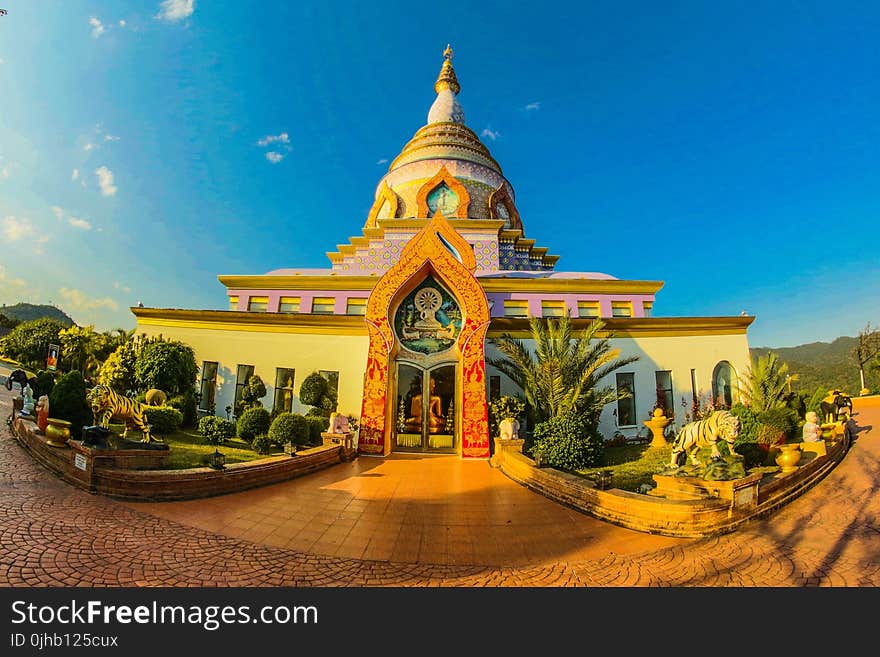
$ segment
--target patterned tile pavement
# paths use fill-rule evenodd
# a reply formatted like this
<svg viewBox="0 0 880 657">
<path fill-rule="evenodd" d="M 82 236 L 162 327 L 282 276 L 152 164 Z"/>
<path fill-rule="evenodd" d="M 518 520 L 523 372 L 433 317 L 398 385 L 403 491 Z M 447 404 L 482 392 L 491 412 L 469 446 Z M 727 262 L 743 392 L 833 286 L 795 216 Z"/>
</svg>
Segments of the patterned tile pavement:
<svg viewBox="0 0 880 657">
<path fill-rule="evenodd" d="M 409 586 L 488 587 L 764 587 L 877 587 L 880 583 L 880 479 L 880 401 L 856 400 L 857 438 L 841 465 L 810 491 L 768 517 L 751 522 L 732 534 L 697 540 L 655 536 L 620 528 L 563 507 L 523 488 L 483 462 L 469 462 L 450 457 L 370 459 L 366 457 L 286 483 L 209 499 L 167 503 L 123 503 L 74 489 L 31 460 L 3 425 L 0 437 L 0 586 L 47 587 L 90 586 L 249 586 L 356 587 Z M 4 419 L 11 411 L 11 392 L 0 388 L 0 413 Z"/>
</svg>

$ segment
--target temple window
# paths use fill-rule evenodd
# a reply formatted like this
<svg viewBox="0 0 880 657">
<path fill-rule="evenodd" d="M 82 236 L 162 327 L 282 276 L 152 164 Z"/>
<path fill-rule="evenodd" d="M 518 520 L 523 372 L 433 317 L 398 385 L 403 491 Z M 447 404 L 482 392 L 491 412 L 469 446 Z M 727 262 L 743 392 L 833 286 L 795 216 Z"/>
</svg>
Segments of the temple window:
<svg viewBox="0 0 880 657">
<path fill-rule="evenodd" d="M 675 409 L 673 393 L 672 374 L 671 370 L 656 370 L 655 375 L 656 391 L 657 397 L 656 404 L 661 405 L 665 413 L 666 417 L 673 418 Z"/>
<path fill-rule="evenodd" d="M 295 368 L 276 368 L 275 386 L 274 393 L 274 402 L 273 407 L 276 412 L 292 412 L 292 404 L 294 396 Z"/>
<path fill-rule="evenodd" d="M 312 314 L 333 314 L 335 310 L 335 298 L 331 297 L 314 297 L 312 304 Z"/>
<path fill-rule="evenodd" d="M 446 183 L 441 183 L 428 194 L 427 199 L 427 203 L 429 211 L 429 216 L 433 216 L 439 210 L 445 217 L 453 216 L 458 207 L 459 203 L 458 195 L 447 186 Z"/>
<path fill-rule="evenodd" d="M 578 301 L 578 317 L 583 318 L 600 318 L 600 306 L 598 301 Z"/>
<path fill-rule="evenodd" d="M 628 427 L 636 425 L 634 373 L 616 373 L 616 386 L 618 395 L 617 408 L 617 422 L 619 427 Z"/>
<path fill-rule="evenodd" d="M 237 371 L 235 387 L 234 403 L 233 408 L 237 409 L 242 399 L 242 395 L 244 388 L 248 381 L 254 373 L 254 365 L 239 364 L 237 367 Z"/>
<path fill-rule="evenodd" d="M 199 408 L 205 411 L 214 412 L 215 396 L 218 368 L 218 362 L 214 361 L 203 361 L 201 372 Z"/>
<path fill-rule="evenodd" d="M 366 315 L 366 308 L 367 298 L 358 298 L 352 297 L 347 299 L 346 312 L 347 315 Z"/>
<path fill-rule="evenodd" d="M 267 312 L 268 306 L 268 297 L 250 297 L 248 301 L 248 311 L 253 312 Z"/>
<path fill-rule="evenodd" d="M 612 301 L 611 305 L 612 307 L 612 317 L 632 317 L 633 315 L 632 301 Z"/>
<path fill-rule="evenodd" d="M 504 317 L 528 317 L 529 313 L 528 300 L 518 300 L 508 299 L 504 301 Z"/>
<path fill-rule="evenodd" d="M 542 303 L 542 317 L 562 317 L 565 313 L 565 302 L 561 300 L 544 300 Z"/>
<path fill-rule="evenodd" d="M 650 317 L 653 305 L 653 302 L 646 301 L 644 302 L 643 303 L 643 311 L 644 317 Z"/>
<path fill-rule="evenodd" d="M 298 313 L 300 310 L 300 297 L 281 296 L 279 303 L 279 312 L 284 313 Z"/>
<path fill-rule="evenodd" d="M 237 296 L 229 296 L 229 298 L 230 310 L 234 311 L 238 309 L 239 297 Z"/>
</svg>

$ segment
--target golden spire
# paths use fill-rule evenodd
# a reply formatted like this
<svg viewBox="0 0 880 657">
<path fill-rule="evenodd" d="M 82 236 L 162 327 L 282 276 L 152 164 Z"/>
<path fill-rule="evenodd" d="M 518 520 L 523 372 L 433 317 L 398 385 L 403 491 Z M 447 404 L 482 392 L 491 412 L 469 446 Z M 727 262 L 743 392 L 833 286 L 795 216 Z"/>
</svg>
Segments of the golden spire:
<svg viewBox="0 0 880 657">
<path fill-rule="evenodd" d="M 434 86 L 435 92 L 439 94 L 443 89 L 449 89 L 455 94 L 459 93 L 460 87 L 452 65 L 453 52 L 450 45 L 448 44 L 443 54 L 444 60 L 437 80 Z"/>
</svg>

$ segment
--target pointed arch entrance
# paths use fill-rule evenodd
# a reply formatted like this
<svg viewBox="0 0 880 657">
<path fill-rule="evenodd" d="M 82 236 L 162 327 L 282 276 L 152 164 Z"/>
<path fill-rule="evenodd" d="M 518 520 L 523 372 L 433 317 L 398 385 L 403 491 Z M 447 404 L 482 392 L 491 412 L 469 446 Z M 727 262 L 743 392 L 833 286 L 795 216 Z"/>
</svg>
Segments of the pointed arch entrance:
<svg viewBox="0 0 880 657">
<path fill-rule="evenodd" d="M 455 231 L 441 214 L 437 213 L 406 245 L 399 260 L 377 283 L 367 302 L 366 319 L 370 341 L 366 368 L 359 440 L 359 453 L 387 455 L 393 451 L 429 451 L 454 452 L 469 458 L 488 458 L 489 450 L 485 381 L 484 339 L 490 321 L 486 297 L 474 274 L 476 263 L 471 246 Z"/>
</svg>

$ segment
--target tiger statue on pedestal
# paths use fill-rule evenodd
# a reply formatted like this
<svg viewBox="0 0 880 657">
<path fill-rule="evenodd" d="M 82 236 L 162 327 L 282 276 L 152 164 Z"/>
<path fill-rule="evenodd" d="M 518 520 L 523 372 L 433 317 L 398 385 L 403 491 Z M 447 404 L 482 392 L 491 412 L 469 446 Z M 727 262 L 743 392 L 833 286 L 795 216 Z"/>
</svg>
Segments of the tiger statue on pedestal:
<svg viewBox="0 0 880 657">
<path fill-rule="evenodd" d="M 728 444 L 729 452 L 735 454 L 733 445 L 740 432 L 741 426 L 740 419 L 728 411 L 714 411 L 710 416 L 704 419 L 686 424 L 678 433 L 673 443 L 670 467 L 678 467 L 679 456 L 684 452 L 690 459 L 692 464 L 698 465 L 699 461 L 696 457 L 697 451 L 702 447 L 711 446 L 711 459 L 716 460 L 722 458 L 717 445 L 719 438 L 723 440 Z"/>
<path fill-rule="evenodd" d="M 97 385 L 88 392 L 87 398 L 94 416 L 95 423 L 108 428 L 110 420 L 114 418 L 125 422 L 125 427 L 121 437 L 125 440 L 129 427 L 134 426 L 141 430 L 143 434 L 142 442 L 154 442 L 146 414 L 147 406 L 120 394 L 105 385 Z"/>
</svg>

